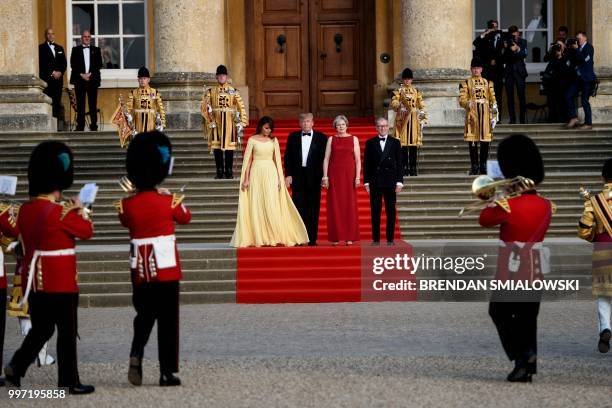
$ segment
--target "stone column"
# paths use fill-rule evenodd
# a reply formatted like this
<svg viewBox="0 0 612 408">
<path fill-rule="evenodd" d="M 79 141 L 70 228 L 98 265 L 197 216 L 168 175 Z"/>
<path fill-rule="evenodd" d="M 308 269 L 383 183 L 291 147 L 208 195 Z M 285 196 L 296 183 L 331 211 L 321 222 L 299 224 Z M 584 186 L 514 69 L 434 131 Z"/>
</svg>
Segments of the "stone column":
<svg viewBox="0 0 612 408">
<path fill-rule="evenodd" d="M 612 20 L 612 0 L 591 0 L 592 32 L 589 40 L 595 49 L 594 59 L 595 63 L 595 73 L 600 81 L 597 96 L 591 99 L 591 103 L 594 123 L 608 123 L 612 122 L 612 32 L 609 27 Z"/>
<path fill-rule="evenodd" d="M 225 25 L 226 19 L 225 0 L 183 0 L 179 3 L 165 0 L 154 0 L 154 45 L 155 71 L 152 75 L 153 86 L 159 89 L 166 106 L 167 124 L 169 128 L 180 129 L 200 129 L 202 125 L 200 113 L 200 104 L 204 83 L 211 84 L 215 82 L 215 70 L 218 64 L 226 64 L 227 44 Z"/>
<path fill-rule="evenodd" d="M 0 15 L 5 16 L 0 27 L 0 93 L 0 131 L 50 131 L 56 129 L 56 121 L 52 116 L 51 99 L 42 93 L 47 84 L 38 78 L 37 0 L 22 0 L 18 1 L 0 1 Z"/>
<path fill-rule="evenodd" d="M 415 77 L 414 84 L 424 93 L 426 106 L 429 117 L 429 124 L 435 126 L 464 124 L 464 111 L 458 106 L 458 88 L 460 80 L 468 78 L 472 49 L 473 34 L 472 27 L 472 0 L 437 0 L 434 5 L 430 2 L 419 0 L 401 0 L 401 22 L 402 66 L 412 68 Z"/>
</svg>

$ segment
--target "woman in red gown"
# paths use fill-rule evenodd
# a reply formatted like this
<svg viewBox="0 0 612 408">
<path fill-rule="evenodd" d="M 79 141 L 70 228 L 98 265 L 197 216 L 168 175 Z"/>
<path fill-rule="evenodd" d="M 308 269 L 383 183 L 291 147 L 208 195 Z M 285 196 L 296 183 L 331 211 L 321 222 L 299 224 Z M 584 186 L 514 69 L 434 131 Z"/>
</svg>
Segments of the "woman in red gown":
<svg viewBox="0 0 612 408">
<path fill-rule="evenodd" d="M 323 187 L 328 189 L 327 198 L 328 239 L 333 245 L 337 245 L 339 241 L 345 241 L 348 246 L 359 239 L 359 229 L 357 209 L 357 189 L 360 184 L 360 171 L 361 167 L 360 148 L 358 138 L 347 133 L 348 121 L 345 116 L 340 115 L 335 118 L 333 125 L 337 132 L 335 136 L 330 137 L 327 143 L 323 169 L 324 175 L 322 182 Z"/>
</svg>

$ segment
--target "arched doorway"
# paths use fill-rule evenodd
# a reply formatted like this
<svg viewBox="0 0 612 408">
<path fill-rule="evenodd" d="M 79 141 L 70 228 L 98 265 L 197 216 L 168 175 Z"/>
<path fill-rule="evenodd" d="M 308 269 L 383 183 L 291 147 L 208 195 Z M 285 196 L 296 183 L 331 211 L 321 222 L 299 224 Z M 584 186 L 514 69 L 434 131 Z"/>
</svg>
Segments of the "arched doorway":
<svg viewBox="0 0 612 408">
<path fill-rule="evenodd" d="M 246 0 L 247 38 L 247 81 L 250 91 L 251 117 L 270 115 L 276 118 L 295 118 L 300 112 L 309 111 L 320 117 L 329 117 L 339 113 L 354 116 L 364 116 L 372 113 L 373 85 L 375 81 L 375 43 L 374 0 Z"/>
</svg>

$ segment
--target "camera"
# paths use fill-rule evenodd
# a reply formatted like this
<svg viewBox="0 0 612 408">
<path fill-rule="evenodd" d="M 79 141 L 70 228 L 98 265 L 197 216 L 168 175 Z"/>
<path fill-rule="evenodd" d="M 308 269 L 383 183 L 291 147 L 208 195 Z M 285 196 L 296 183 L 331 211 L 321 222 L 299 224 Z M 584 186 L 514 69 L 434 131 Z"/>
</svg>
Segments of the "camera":
<svg viewBox="0 0 612 408">
<path fill-rule="evenodd" d="M 568 38 L 566 41 L 566 46 L 569 47 L 570 47 L 577 44 L 578 42 L 576 38 Z"/>
</svg>

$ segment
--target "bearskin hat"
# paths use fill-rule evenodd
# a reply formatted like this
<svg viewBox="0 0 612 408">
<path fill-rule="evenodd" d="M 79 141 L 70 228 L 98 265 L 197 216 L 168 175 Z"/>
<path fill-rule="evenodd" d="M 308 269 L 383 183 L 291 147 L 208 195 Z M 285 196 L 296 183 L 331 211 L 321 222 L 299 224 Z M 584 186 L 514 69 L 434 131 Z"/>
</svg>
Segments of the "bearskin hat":
<svg viewBox="0 0 612 408">
<path fill-rule="evenodd" d="M 137 76 L 139 78 L 145 77 L 150 78 L 150 74 L 149 69 L 143 66 L 139 68 Z"/>
<path fill-rule="evenodd" d="M 228 75 L 228 71 L 226 66 L 224 65 L 219 65 L 216 69 L 216 75 Z"/>
<path fill-rule="evenodd" d="M 602 176 L 605 181 L 608 182 L 612 181 L 612 158 L 610 158 L 605 161 L 602 171 Z"/>
<path fill-rule="evenodd" d="M 172 147 L 169 139 L 164 133 L 157 131 L 139 133 L 131 142 L 128 148 L 126 160 L 126 167 L 129 179 L 138 190 L 153 190 L 167 177 L 171 162 Z"/>
<path fill-rule="evenodd" d="M 63 143 L 58 141 L 49 140 L 41 143 L 33 150 L 30 157 L 28 169 L 29 195 L 34 197 L 43 194 L 47 194 L 57 190 L 61 191 L 67 189 L 72 185 L 74 172 L 73 161 L 73 155 L 69 147 Z"/>
<path fill-rule="evenodd" d="M 476 57 L 474 58 L 472 58 L 470 66 L 471 68 L 478 67 L 483 67 L 483 64 L 480 58 Z"/>
<path fill-rule="evenodd" d="M 413 79 L 413 73 L 411 69 L 407 68 L 405 68 L 402 72 L 402 79 Z"/>
<path fill-rule="evenodd" d="M 545 173 L 542 157 L 538 148 L 531 138 L 522 134 L 514 134 L 502 140 L 498 146 L 497 157 L 501 171 L 506 178 L 513 178 L 517 176 L 522 176 L 533 180 L 536 185 L 543 181 Z"/>
</svg>

